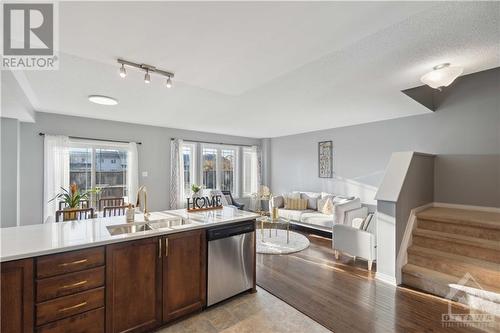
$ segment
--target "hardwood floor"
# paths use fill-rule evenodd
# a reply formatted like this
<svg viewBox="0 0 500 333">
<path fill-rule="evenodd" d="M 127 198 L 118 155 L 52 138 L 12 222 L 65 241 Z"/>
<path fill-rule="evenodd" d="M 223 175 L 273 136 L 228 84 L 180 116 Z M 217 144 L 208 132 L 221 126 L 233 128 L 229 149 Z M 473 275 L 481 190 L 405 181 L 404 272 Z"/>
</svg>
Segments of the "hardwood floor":
<svg viewBox="0 0 500 333">
<path fill-rule="evenodd" d="M 308 249 L 294 254 L 284 255 L 257 255 L 257 284 L 261 287 L 289 304 L 335 333 L 354 332 L 481 332 L 477 329 L 462 327 L 443 328 L 441 319 L 443 314 L 448 313 L 448 302 L 439 298 L 402 287 L 395 287 L 374 279 L 375 273 L 366 271 L 366 261 L 358 260 L 354 263 L 350 257 L 342 256 L 339 260 L 335 260 L 331 246 L 331 240 L 317 236 L 306 234 L 312 243 Z M 453 304 L 453 313 L 469 313 L 468 309 L 459 304 Z"/>
</svg>

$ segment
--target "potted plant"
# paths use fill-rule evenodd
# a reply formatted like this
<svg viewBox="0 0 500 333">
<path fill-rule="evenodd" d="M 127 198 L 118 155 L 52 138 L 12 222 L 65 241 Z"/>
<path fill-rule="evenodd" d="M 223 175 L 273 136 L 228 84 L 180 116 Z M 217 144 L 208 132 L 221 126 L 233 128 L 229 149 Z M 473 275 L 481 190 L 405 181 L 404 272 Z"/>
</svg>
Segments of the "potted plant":
<svg viewBox="0 0 500 333">
<path fill-rule="evenodd" d="M 192 197 L 198 197 L 198 194 L 199 192 L 202 188 L 202 186 L 195 184 L 193 184 L 191 185 Z"/>
<path fill-rule="evenodd" d="M 70 185 L 70 189 L 69 191 L 61 187 L 62 191 L 49 201 L 50 202 L 54 200 L 59 199 L 64 202 L 66 206 L 63 210 L 65 211 L 63 215 L 63 220 L 71 220 L 76 218 L 76 214 L 74 210 L 81 208 L 81 201 L 85 200 L 89 200 L 90 195 L 94 193 L 96 194 L 100 192 L 100 188 L 93 188 L 83 192 L 79 191 L 77 184 L 74 183 Z"/>
</svg>

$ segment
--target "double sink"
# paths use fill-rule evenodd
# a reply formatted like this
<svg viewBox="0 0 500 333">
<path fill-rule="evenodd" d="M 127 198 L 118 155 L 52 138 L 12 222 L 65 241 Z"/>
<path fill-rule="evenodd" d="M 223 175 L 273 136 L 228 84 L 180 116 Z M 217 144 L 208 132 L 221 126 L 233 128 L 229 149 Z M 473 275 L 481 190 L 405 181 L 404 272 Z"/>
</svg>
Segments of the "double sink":
<svg viewBox="0 0 500 333">
<path fill-rule="evenodd" d="M 128 234 L 152 230 L 169 230 L 178 229 L 189 226 L 198 224 L 200 224 L 191 220 L 182 218 L 177 218 L 179 219 L 165 220 L 146 222 L 132 223 L 117 225 L 113 225 L 107 226 L 108 231 L 110 234 L 112 236 L 124 234 Z"/>
</svg>

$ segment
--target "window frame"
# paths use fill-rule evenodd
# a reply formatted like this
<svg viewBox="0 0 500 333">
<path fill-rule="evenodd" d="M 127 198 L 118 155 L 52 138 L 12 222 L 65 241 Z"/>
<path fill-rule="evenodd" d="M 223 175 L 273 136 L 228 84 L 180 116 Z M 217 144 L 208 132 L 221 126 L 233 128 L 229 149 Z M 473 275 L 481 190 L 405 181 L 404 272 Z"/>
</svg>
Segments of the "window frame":
<svg viewBox="0 0 500 333">
<path fill-rule="evenodd" d="M 125 181 L 126 195 L 123 196 L 126 201 L 130 198 L 130 193 L 133 189 L 130 188 L 129 179 L 129 173 L 130 171 L 128 163 L 129 163 L 129 153 L 130 153 L 128 144 L 124 143 L 119 143 L 103 141 L 92 140 L 78 139 L 70 139 L 68 143 L 68 149 L 70 150 L 73 148 L 83 148 L 91 150 L 91 167 L 90 171 L 91 175 L 91 181 L 90 188 L 96 188 L 97 176 L 96 168 L 97 158 L 96 150 L 123 150 L 127 152 L 127 165 L 124 178 Z M 91 198 L 92 202 L 95 198 L 95 195 L 91 193 Z M 70 175 L 71 173 L 70 164 L 68 168 Z M 123 167 L 122 163 L 119 164 Z M 70 160 L 71 158 L 71 152 L 70 154 Z"/>
</svg>

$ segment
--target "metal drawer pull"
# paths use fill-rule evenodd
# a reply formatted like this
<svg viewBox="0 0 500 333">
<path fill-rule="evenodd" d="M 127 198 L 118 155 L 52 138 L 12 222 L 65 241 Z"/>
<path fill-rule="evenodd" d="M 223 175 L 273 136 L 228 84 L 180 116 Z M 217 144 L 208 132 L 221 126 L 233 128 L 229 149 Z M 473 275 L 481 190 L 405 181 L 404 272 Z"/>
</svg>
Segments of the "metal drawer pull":
<svg viewBox="0 0 500 333">
<path fill-rule="evenodd" d="M 62 286 L 61 289 L 63 289 L 75 287 L 83 285 L 87 283 L 87 280 L 85 280 L 71 284 Z"/>
<path fill-rule="evenodd" d="M 162 245 L 161 238 L 157 241 L 159 241 L 159 246 L 158 257 L 161 258 L 162 254 Z"/>
<path fill-rule="evenodd" d="M 88 261 L 88 259 L 84 259 L 75 261 L 72 262 L 59 264 L 60 267 L 63 267 L 73 265 L 84 263 Z"/>
<path fill-rule="evenodd" d="M 81 303 L 80 303 L 76 305 L 60 309 L 57 311 L 62 312 L 67 311 L 82 307 L 86 305 L 87 303 L 88 302 L 83 302 Z"/>
<path fill-rule="evenodd" d="M 167 237 L 165 240 L 165 256 L 168 256 L 169 248 L 169 240 Z"/>
</svg>

